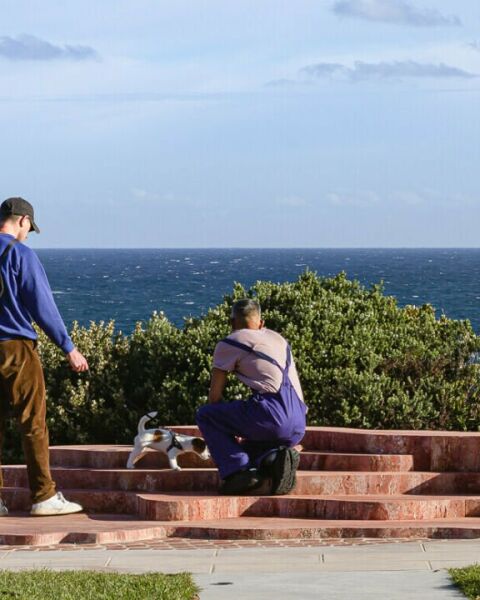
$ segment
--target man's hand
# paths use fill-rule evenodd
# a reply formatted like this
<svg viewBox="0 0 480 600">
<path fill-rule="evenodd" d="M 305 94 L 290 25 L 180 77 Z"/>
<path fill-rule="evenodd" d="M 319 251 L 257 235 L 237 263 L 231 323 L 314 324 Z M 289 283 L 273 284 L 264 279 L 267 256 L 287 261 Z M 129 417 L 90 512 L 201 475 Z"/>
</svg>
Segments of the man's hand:
<svg viewBox="0 0 480 600">
<path fill-rule="evenodd" d="M 75 349 L 70 352 L 66 356 L 72 370 L 76 372 L 83 372 L 88 370 L 89 368 L 87 361 L 83 355 L 75 348 Z"/>
</svg>

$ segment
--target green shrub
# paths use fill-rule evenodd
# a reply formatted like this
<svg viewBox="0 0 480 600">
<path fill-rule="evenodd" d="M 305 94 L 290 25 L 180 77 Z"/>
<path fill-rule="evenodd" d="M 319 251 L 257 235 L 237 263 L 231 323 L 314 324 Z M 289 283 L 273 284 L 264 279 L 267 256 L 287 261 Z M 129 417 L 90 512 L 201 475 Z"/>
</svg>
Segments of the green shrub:
<svg viewBox="0 0 480 600">
<path fill-rule="evenodd" d="M 449 573 L 454 583 L 465 595 L 465 597 L 471 600 L 477 600 L 480 596 L 480 565 L 478 563 L 462 568 L 455 568 L 449 569 Z"/>
<path fill-rule="evenodd" d="M 207 400 L 212 355 L 216 342 L 229 333 L 229 316 L 231 305 L 236 299 L 247 296 L 256 297 L 261 303 L 266 325 L 284 335 L 291 345 L 309 409 L 308 424 L 373 428 L 391 428 L 480 430 L 480 369 L 469 362 L 472 353 L 480 351 L 480 338 L 475 335 L 469 322 L 437 318 L 431 305 L 399 307 L 394 298 L 385 296 L 380 284 L 367 288 L 341 274 L 333 278 L 321 278 L 308 271 L 292 283 L 259 282 L 248 291 L 237 285 L 221 304 L 200 318 L 188 318 L 180 330 L 162 314 L 154 314 L 148 322 L 137 324 L 135 331 L 128 337 L 115 333 L 114 323 L 91 323 L 89 328 L 74 326 L 72 337 L 91 365 L 90 376 L 76 375 L 69 370 L 62 354 L 40 333 L 39 349 L 45 369 L 48 397 L 48 420 L 52 443 L 130 443 L 135 432 L 138 416 L 157 409 L 161 425 L 193 423 L 196 409 Z M 244 397 L 249 391 L 232 376 L 225 392 L 225 400 Z"/>
</svg>

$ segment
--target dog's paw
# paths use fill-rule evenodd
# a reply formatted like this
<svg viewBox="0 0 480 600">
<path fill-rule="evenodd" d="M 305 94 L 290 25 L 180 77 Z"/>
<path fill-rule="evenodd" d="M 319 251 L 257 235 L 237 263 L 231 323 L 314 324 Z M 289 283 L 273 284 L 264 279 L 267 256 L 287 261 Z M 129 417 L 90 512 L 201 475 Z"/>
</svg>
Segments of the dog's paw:
<svg viewBox="0 0 480 600">
<path fill-rule="evenodd" d="M 181 467 L 177 465 L 176 467 L 173 467 L 173 470 L 177 471 L 181 471 L 182 469 Z"/>
</svg>

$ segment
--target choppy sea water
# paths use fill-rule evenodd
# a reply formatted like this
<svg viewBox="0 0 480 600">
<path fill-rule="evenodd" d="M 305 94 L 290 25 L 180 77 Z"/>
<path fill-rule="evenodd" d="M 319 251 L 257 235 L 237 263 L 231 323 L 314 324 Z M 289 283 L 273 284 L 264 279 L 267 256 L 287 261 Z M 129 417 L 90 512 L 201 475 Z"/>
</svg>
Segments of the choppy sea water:
<svg viewBox="0 0 480 600">
<path fill-rule="evenodd" d="M 201 315 L 221 301 L 224 294 L 231 292 L 235 280 L 248 287 L 258 280 L 270 280 L 276 282 L 294 281 L 307 267 L 322 276 L 332 276 L 341 271 L 368 286 L 383 280 L 386 294 L 396 296 L 400 305 L 431 303 L 437 310 L 437 316 L 443 313 L 452 318 L 469 320 L 480 334 L 480 249 L 205 249 L 163 249 L 113 250 L 81 249 L 75 250 L 37 250 L 46 270 L 59 308 L 69 327 L 74 319 L 85 325 L 92 321 L 116 319 L 117 329 L 129 334 L 137 321 L 148 319 L 153 311 L 163 311 L 172 322 L 181 327 L 184 317 Z"/>
</svg>

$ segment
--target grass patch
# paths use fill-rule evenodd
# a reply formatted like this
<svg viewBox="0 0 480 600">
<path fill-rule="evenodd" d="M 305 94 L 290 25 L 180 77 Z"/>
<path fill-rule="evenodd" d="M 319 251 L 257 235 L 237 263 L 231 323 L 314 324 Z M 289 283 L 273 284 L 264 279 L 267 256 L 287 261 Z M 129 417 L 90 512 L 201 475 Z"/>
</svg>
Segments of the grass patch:
<svg viewBox="0 0 480 600">
<path fill-rule="evenodd" d="M 476 564 L 463 568 L 449 569 L 449 573 L 454 582 L 469 599 L 476 600 L 480 598 L 480 564 Z"/>
<path fill-rule="evenodd" d="M 170 575 L 155 573 L 137 575 L 99 572 L 93 571 L 67 571 L 57 572 L 44 569 L 18 572 L 6 571 L 0 571 L 0 600 L 7 600 L 126 600 L 192 600 L 197 598 L 198 589 L 189 573 Z"/>
</svg>

